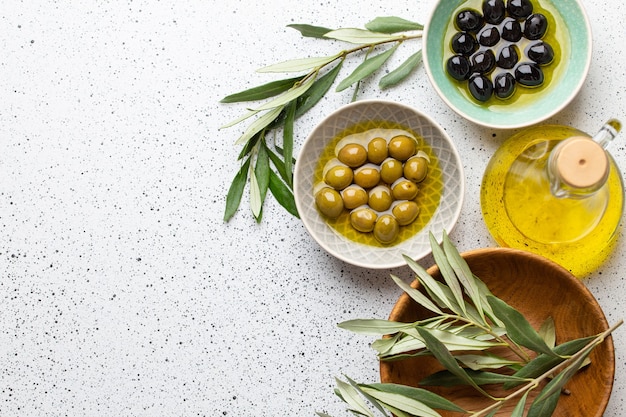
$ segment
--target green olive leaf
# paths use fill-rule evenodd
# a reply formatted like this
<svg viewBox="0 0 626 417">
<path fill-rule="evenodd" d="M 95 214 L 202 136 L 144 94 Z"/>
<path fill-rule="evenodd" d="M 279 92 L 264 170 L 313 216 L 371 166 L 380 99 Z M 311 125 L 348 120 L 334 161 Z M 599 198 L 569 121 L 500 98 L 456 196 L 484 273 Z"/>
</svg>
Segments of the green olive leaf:
<svg viewBox="0 0 626 417">
<path fill-rule="evenodd" d="M 398 36 L 382 33 L 373 32 L 368 30 L 355 28 L 342 28 L 326 33 L 324 37 L 355 44 L 370 44 L 388 41 L 401 40 Z"/>
<path fill-rule="evenodd" d="M 244 132 L 242 136 L 235 142 L 235 145 L 239 145 L 244 144 L 249 140 L 255 135 L 264 129 L 278 118 L 282 111 L 284 107 L 280 106 L 272 109 L 268 111 L 258 118 L 252 123 L 248 127 Z"/>
<path fill-rule="evenodd" d="M 324 35 L 333 30 L 328 28 L 306 24 L 290 24 L 286 26 L 295 29 L 299 31 L 303 37 L 308 37 L 326 39 Z"/>
<path fill-rule="evenodd" d="M 533 401 L 525 417 L 548 417 L 552 416 L 558 404 L 560 398 L 561 392 L 557 392 L 541 401 Z"/>
<path fill-rule="evenodd" d="M 468 385 L 467 379 L 459 376 L 448 370 L 443 370 L 430 375 L 419 382 L 419 385 L 428 386 L 452 387 L 460 385 Z M 464 370 L 472 381 L 479 386 L 493 384 L 500 384 L 513 381 L 518 382 L 527 382 L 529 381 L 508 375 L 492 372 L 470 370 Z"/>
<path fill-rule="evenodd" d="M 341 52 L 334 55 L 321 57 L 298 58 L 298 59 L 289 60 L 258 69 L 257 72 L 263 73 L 294 72 L 299 72 L 318 68 L 328 64 L 342 55 Z"/>
<path fill-rule="evenodd" d="M 546 343 L 550 348 L 554 348 L 556 344 L 556 333 L 554 320 L 552 317 L 548 317 L 542 324 L 538 332 L 541 337 Z"/>
<path fill-rule="evenodd" d="M 516 405 L 511 414 L 511 417 L 523 417 L 524 413 L 524 410 L 528 396 L 530 391 L 527 391 Z"/>
<path fill-rule="evenodd" d="M 286 172 L 285 168 L 285 164 L 276 153 L 272 152 L 266 145 L 265 149 L 271 161 L 275 167 L 280 176 L 285 183 L 287 182 L 289 177 Z"/>
<path fill-rule="evenodd" d="M 487 299 L 496 316 L 504 323 L 507 330 L 507 335 L 512 341 L 537 352 L 556 357 L 558 356 L 546 343 L 521 313 L 510 306 L 500 299 L 494 296 L 488 296 Z"/>
<path fill-rule="evenodd" d="M 381 67 L 390 57 L 394 53 L 398 46 L 398 43 L 391 48 L 384 52 L 366 59 L 347 77 L 340 82 L 336 89 L 337 92 L 342 91 L 354 84 L 362 80 L 373 73 Z"/>
<path fill-rule="evenodd" d="M 287 177 L 286 182 L 291 189 L 293 181 L 293 164 L 292 164 L 294 148 L 294 124 L 296 105 L 295 100 L 286 107 L 286 117 L 283 132 L 283 154 L 285 165 L 285 173 Z"/>
<path fill-rule="evenodd" d="M 413 326 L 411 323 L 403 323 L 379 319 L 355 319 L 342 322 L 338 324 L 338 327 L 352 332 L 358 334 L 379 336 L 393 334 Z"/>
<path fill-rule="evenodd" d="M 345 377 L 351 386 L 362 396 L 366 399 L 377 408 L 379 412 L 386 416 L 385 410 L 381 404 L 373 397 L 363 390 L 361 385 L 358 384 L 354 381 L 348 377 L 347 376 Z"/>
<path fill-rule="evenodd" d="M 227 193 L 226 204 L 224 215 L 224 221 L 229 221 L 236 212 L 239 206 L 247 180 L 249 168 L 251 162 L 251 158 L 247 158 L 236 174 Z"/>
<path fill-rule="evenodd" d="M 420 291 L 413 288 L 408 284 L 403 281 L 395 275 L 391 275 L 391 277 L 398 286 L 405 292 L 415 301 L 421 305 L 425 308 L 437 314 L 443 314 L 443 312 L 429 299 L 422 293 Z M 413 261 L 413 266 L 418 265 Z"/>
<path fill-rule="evenodd" d="M 424 25 L 398 17 L 390 16 L 385 17 L 377 17 L 365 24 L 365 28 L 373 32 L 385 33 L 390 34 L 401 32 L 417 30 L 424 30 Z"/>
<path fill-rule="evenodd" d="M 333 69 L 317 79 L 315 83 L 301 96 L 302 101 L 298 106 L 295 117 L 299 117 L 305 113 L 318 103 L 323 96 L 327 93 L 337 77 L 343 64 L 344 60 L 341 60 Z"/>
<path fill-rule="evenodd" d="M 295 204 L 295 200 L 292 192 L 281 180 L 273 171 L 270 171 L 270 177 L 269 188 L 272 194 L 276 199 L 280 205 L 296 218 L 300 218 Z"/>
<path fill-rule="evenodd" d="M 467 313 L 465 307 L 465 302 L 463 296 L 463 290 L 454 270 L 450 264 L 444 250 L 439 245 L 431 231 L 429 237 L 433 256 L 436 263 L 444 280 L 451 291 L 453 296 L 461 310 L 462 315 L 466 317 Z"/>
<path fill-rule="evenodd" d="M 269 185 L 270 168 L 268 155 L 266 146 L 259 146 L 254 172 L 254 176 L 258 190 L 259 205 L 260 205 L 258 214 L 254 215 L 258 222 L 261 222 L 262 212 L 262 207 L 266 197 Z"/>
<path fill-rule="evenodd" d="M 418 400 L 399 394 L 391 392 L 380 391 L 363 386 L 362 390 L 378 401 L 384 404 L 416 416 L 427 417 L 441 417 L 441 414 Z"/>
<path fill-rule="evenodd" d="M 391 383 L 375 383 L 371 384 L 360 384 L 364 388 L 373 389 L 382 392 L 397 394 L 417 400 L 432 408 L 463 413 L 466 413 L 467 411 L 445 398 L 439 395 L 424 389 L 403 385 Z"/>
<path fill-rule="evenodd" d="M 384 89 L 397 85 L 403 81 L 418 67 L 422 60 L 422 51 L 420 50 L 408 58 L 398 67 L 394 70 L 382 77 L 379 82 L 379 88 Z"/>
<path fill-rule="evenodd" d="M 367 406 L 365 402 L 358 393 L 354 387 L 347 383 L 336 378 L 336 384 L 342 399 L 348 404 L 351 409 L 360 414 L 364 416 L 370 417 L 374 417 L 374 416 Z"/>
<path fill-rule="evenodd" d="M 250 174 L 250 207 L 255 218 L 259 219 L 262 207 L 262 203 L 261 194 L 256 174 L 253 170 Z"/>
<path fill-rule="evenodd" d="M 439 342 L 449 351 L 484 350 L 498 346 L 502 346 L 503 343 L 477 339 L 461 336 L 450 331 L 443 330 L 436 328 L 430 328 L 429 331 L 432 336 L 436 337 Z M 425 326 L 419 326 L 400 330 L 403 332 L 416 338 L 423 339 L 420 330 Z"/>
<path fill-rule="evenodd" d="M 519 365 L 519 362 L 507 359 L 485 352 L 484 354 L 478 355 L 471 354 L 461 355 L 457 355 L 455 356 L 457 360 L 470 369 L 475 371 L 489 369 L 500 369 L 506 367 L 515 366 Z"/>
<path fill-rule="evenodd" d="M 302 80 L 303 76 L 279 80 L 274 81 L 229 95 L 220 100 L 220 103 L 231 103 L 262 100 L 275 96 L 288 90 L 294 86 L 294 85 Z"/>
<path fill-rule="evenodd" d="M 285 105 L 299 97 L 303 94 L 312 86 L 315 81 L 316 77 L 311 76 L 302 83 L 298 85 L 293 88 L 261 106 L 256 109 L 258 111 L 266 110 Z"/>
</svg>

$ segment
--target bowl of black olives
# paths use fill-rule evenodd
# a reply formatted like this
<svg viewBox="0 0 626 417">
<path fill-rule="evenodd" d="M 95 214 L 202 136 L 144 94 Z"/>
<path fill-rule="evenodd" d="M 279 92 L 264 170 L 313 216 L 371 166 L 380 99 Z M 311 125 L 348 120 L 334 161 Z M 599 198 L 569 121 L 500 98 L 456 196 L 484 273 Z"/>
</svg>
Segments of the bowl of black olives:
<svg viewBox="0 0 626 417">
<path fill-rule="evenodd" d="M 405 256 L 418 259 L 430 254 L 431 248 L 429 232 L 441 237 L 443 230 L 450 232 L 457 222 L 464 197 L 464 180 L 463 167 L 454 143 L 437 123 L 423 112 L 401 103 L 383 100 L 361 100 L 339 108 L 321 121 L 306 139 L 297 158 L 294 173 L 294 194 L 298 212 L 306 229 L 316 242 L 329 253 L 344 261 L 357 266 L 373 269 L 391 268 L 406 265 Z"/>
<path fill-rule="evenodd" d="M 424 28 L 424 64 L 430 81 L 438 94 L 448 106 L 464 118 L 481 125 L 496 128 L 517 128 L 532 125 L 551 117 L 569 104 L 583 86 L 591 63 L 592 40 L 590 27 L 586 13 L 578 0 L 440 0 L 436 4 Z"/>
</svg>

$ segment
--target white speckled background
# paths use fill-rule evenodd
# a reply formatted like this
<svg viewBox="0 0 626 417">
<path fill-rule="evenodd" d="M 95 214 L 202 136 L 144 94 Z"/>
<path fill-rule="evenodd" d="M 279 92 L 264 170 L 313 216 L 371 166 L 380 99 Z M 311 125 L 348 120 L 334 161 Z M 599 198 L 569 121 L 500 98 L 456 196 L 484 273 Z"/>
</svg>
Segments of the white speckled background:
<svg viewBox="0 0 626 417">
<path fill-rule="evenodd" d="M 361 26 L 376 16 L 395 15 L 423 22 L 434 1 L 361 2 L 242 0 L 87 1 L 57 2 L 35 0 L 5 3 L 0 12 L 0 397 L 0 416 L 313 416 L 316 410 L 345 416 L 344 407 L 333 395 L 334 377 L 346 374 L 362 382 L 378 380 L 377 363 L 367 338 L 336 329 L 336 323 L 351 318 L 386 317 L 399 294 L 387 271 L 368 271 L 336 261 L 317 246 L 301 225 L 270 198 L 262 224 L 256 224 L 246 206 L 227 224 L 222 221 L 226 190 L 238 167 L 237 128 L 217 130 L 242 112 L 245 106 L 217 104 L 223 96 L 270 80 L 254 69 L 282 60 L 336 52 L 340 45 L 303 38 L 286 24 L 309 23 L 332 27 Z M 491 154 L 511 132 L 483 129 L 457 118 L 434 93 L 422 68 L 403 86 L 381 92 L 373 82 L 364 84 L 360 98 L 391 98 L 421 108 L 443 124 L 463 155 L 468 188 L 461 220 L 452 237 L 461 250 L 494 245 L 481 219 L 478 195 L 481 176 Z M 626 55 L 622 50 L 626 6 L 619 0 L 583 0 L 594 30 L 594 60 L 585 86 L 573 103 L 549 122 L 570 124 L 593 133 L 610 115 L 626 121 Z M 612 323 L 626 316 L 625 239 L 609 262 L 585 281 Z M 626 413 L 626 331 L 615 333 L 617 377 L 606 417 L 620 417 Z M 324 115 L 350 100 L 351 90 L 332 94 L 299 121 L 296 130 L 297 145 Z M 626 148 L 621 137 L 610 149 L 622 170 L 626 169 Z M 393 58 L 398 62 L 412 50 L 406 48 Z M 409 276 L 401 267 L 392 273 Z"/>
</svg>

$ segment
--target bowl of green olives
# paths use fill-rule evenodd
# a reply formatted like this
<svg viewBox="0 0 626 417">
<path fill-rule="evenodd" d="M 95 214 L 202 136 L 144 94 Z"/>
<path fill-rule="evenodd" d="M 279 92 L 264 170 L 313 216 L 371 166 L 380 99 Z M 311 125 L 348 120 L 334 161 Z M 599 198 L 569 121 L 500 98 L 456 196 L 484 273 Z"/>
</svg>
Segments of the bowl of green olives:
<svg viewBox="0 0 626 417">
<path fill-rule="evenodd" d="M 440 0 L 435 5 L 425 25 L 423 38 L 424 64 L 429 80 L 439 96 L 455 112 L 469 121 L 492 128 L 521 128 L 541 122 L 559 112 L 571 102 L 583 86 L 591 64 L 592 40 L 590 25 L 585 10 L 579 0 Z"/>
<path fill-rule="evenodd" d="M 429 232 L 441 237 L 443 229 L 450 232 L 458 220 L 464 196 L 464 177 L 462 164 L 455 146 L 444 130 L 430 117 L 414 108 L 397 102 L 382 100 L 362 100 L 341 107 L 322 120 L 307 137 L 296 161 L 294 175 L 294 193 L 297 209 L 306 229 L 316 242 L 329 253 L 344 261 L 357 266 L 373 269 L 393 268 L 405 265 L 404 255 L 417 260 L 429 254 L 431 250 Z"/>
</svg>

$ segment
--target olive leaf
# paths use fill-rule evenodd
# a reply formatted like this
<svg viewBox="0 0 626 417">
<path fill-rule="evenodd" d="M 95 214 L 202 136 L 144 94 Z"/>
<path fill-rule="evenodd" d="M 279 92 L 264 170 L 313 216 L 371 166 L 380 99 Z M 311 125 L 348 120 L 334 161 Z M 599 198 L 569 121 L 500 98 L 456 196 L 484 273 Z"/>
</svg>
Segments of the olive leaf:
<svg viewBox="0 0 626 417">
<path fill-rule="evenodd" d="M 342 67 L 344 61 L 342 59 L 338 64 L 325 74 L 317 79 L 316 81 L 300 98 L 301 103 L 299 103 L 295 116 L 296 118 L 301 116 L 317 104 L 322 97 L 328 92 L 336 79 Z"/>
<path fill-rule="evenodd" d="M 380 336 L 396 333 L 413 326 L 413 323 L 403 323 L 379 319 L 356 319 L 354 320 L 349 320 L 338 324 L 339 327 L 357 334 Z"/>
<path fill-rule="evenodd" d="M 376 408 L 384 415 L 386 416 L 386 413 L 384 408 L 382 404 L 381 404 L 373 397 L 362 389 L 362 387 L 354 381 L 348 377 L 345 377 L 349 383 L 357 392 L 371 403 Z"/>
<path fill-rule="evenodd" d="M 362 63 L 347 77 L 340 82 L 336 89 L 337 92 L 343 91 L 355 83 L 360 81 L 373 73 L 381 67 L 397 49 L 398 45 L 397 44 L 386 51 L 374 56 L 368 58 Z"/>
<path fill-rule="evenodd" d="M 436 411 L 422 402 L 404 395 L 391 392 L 381 391 L 367 387 L 362 387 L 362 390 L 376 400 L 383 404 L 408 413 L 412 415 L 424 417 L 441 417 L 441 415 Z"/>
<path fill-rule="evenodd" d="M 301 58 L 289 60 L 274 64 L 258 69 L 257 72 L 262 73 L 277 73 L 300 72 L 321 67 L 328 64 L 341 56 L 342 52 L 329 56 L 317 57 Z"/>
<path fill-rule="evenodd" d="M 326 28 L 324 27 L 307 24 L 290 24 L 286 26 L 295 29 L 299 31 L 303 37 L 308 37 L 324 39 L 325 34 L 332 31 L 333 29 Z"/>
<path fill-rule="evenodd" d="M 487 352 L 481 355 L 475 354 L 456 355 L 457 360 L 470 369 L 474 370 L 497 369 L 505 367 L 512 367 L 520 365 L 520 362 L 503 358 Z"/>
<path fill-rule="evenodd" d="M 247 158 L 236 174 L 227 194 L 226 202 L 226 206 L 224 214 L 224 220 L 227 221 L 233 216 L 240 204 L 246 182 L 251 161 L 251 158 Z"/>
<path fill-rule="evenodd" d="M 324 36 L 328 38 L 334 39 L 350 43 L 359 44 L 369 44 L 392 41 L 402 39 L 397 36 L 383 33 L 372 32 L 368 30 L 355 28 L 342 28 L 326 33 Z"/>
<path fill-rule="evenodd" d="M 365 403 L 354 387 L 347 383 L 337 378 L 336 379 L 336 384 L 342 399 L 350 406 L 352 410 L 364 416 L 370 417 L 374 417 L 374 416 Z"/>
<path fill-rule="evenodd" d="M 407 284 L 395 275 L 391 275 L 391 277 L 395 283 L 415 301 L 417 302 L 425 308 L 437 314 L 444 314 L 430 299 L 428 299 L 425 295 L 419 291 L 413 288 Z M 409 258 L 411 262 L 411 268 L 422 268 Z"/>
<path fill-rule="evenodd" d="M 373 32 L 387 33 L 390 34 L 407 31 L 420 30 L 424 29 L 424 25 L 398 17 L 392 16 L 388 16 L 386 17 L 377 17 L 365 24 L 365 28 Z"/>
<path fill-rule="evenodd" d="M 379 82 L 379 86 L 382 90 L 398 84 L 405 80 L 419 65 L 422 60 L 422 49 L 407 58 L 399 67 L 382 77 Z"/>
<path fill-rule="evenodd" d="M 435 262 L 439 268 L 441 275 L 452 293 L 463 314 L 466 315 L 467 313 L 463 296 L 463 290 L 454 270 L 448 261 L 447 256 L 436 240 L 435 236 L 430 231 L 429 237 L 433 255 Z"/>
<path fill-rule="evenodd" d="M 452 351 L 483 350 L 503 345 L 503 342 L 495 342 L 488 340 L 481 340 L 462 336 L 452 332 L 435 328 L 427 329 L 431 335 L 437 338 L 437 340 L 445 346 L 447 350 Z M 403 332 L 412 336 L 423 340 L 423 336 L 419 330 L 427 328 L 423 326 L 418 326 L 401 330 Z"/>
<path fill-rule="evenodd" d="M 312 76 L 306 79 L 302 83 L 295 86 L 291 89 L 272 100 L 257 108 L 256 110 L 259 111 L 272 109 L 277 107 L 284 106 L 299 97 L 307 91 L 314 83 L 316 78 Z"/>
<path fill-rule="evenodd" d="M 267 148 L 264 146 L 260 146 L 257 155 L 254 173 L 252 177 L 256 178 L 256 184 L 258 188 L 258 195 L 260 206 L 258 214 L 254 215 L 259 223 L 261 219 L 262 207 L 266 197 L 269 185 L 270 168 L 269 159 L 267 152 Z"/>
<path fill-rule="evenodd" d="M 303 78 L 303 76 L 279 80 L 274 81 L 258 86 L 229 95 L 220 100 L 221 103 L 231 103 L 262 100 L 273 97 L 292 88 L 295 83 L 300 82 Z"/>
<path fill-rule="evenodd" d="M 362 387 L 388 393 L 401 395 L 419 401 L 429 407 L 436 409 L 463 413 L 467 411 L 444 397 L 427 390 L 394 383 L 373 383 L 371 384 L 362 384 Z"/>
<path fill-rule="evenodd" d="M 283 133 L 283 156 L 285 164 L 286 183 L 290 188 L 292 185 L 292 180 L 293 164 L 292 164 L 294 148 L 294 124 L 296 105 L 295 101 L 286 106 L 286 115 Z"/>
<path fill-rule="evenodd" d="M 552 317 L 548 317 L 541 325 L 538 332 L 540 336 L 546 343 L 550 348 L 554 348 L 556 344 L 556 336 L 554 319 Z"/>
<path fill-rule="evenodd" d="M 255 135 L 265 128 L 270 124 L 279 116 L 282 111 L 284 107 L 283 106 L 279 106 L 267 112 L 258 118 L 252 123 L 248 127 L 244 133 L 235 143 L 235 145 L 239 145 L 245 143 Z M 253 112 L 254 114 L 259 113 L 257 111 Z"/>
<path fill-rule="evenodd" d="M 261 194 L 259 186 L 257 177 L 255 172 L 250 172 L 250 206 L 253 213 L 254 217 L 258 219 L 260 215 L 262 206 Z"/>
<path fill-rule="evenodd" d="M 528 396 L 530 391 L 527 391 L 516 405 L 511 414 L 511 417 L 523 417 L 524 413 L 524 410 Z"/>
<path fill-rule="evenodd" d="M 466 369 L 465 371 L 467 375 L 473 382 L 479 386 L 493 384 L 501 384 L 514 381 L 522 383 L 528 381 L 527 379 L 523 379 L 509 375 L 492 372 L 470 370 L 472 369 Z M 428 376 L 419 382 L 420 385 L 427 386 L 431 386 L 452 387 L 460 385 L 468 385 L 467 379 L 463 378 L 449 370 L 443 370 Z"/>
<path fill-rule="evenodd" d="M 552 416 L 558 404 L 559 399 L 561 394 L 557 392 L 546 398 L 541 401 L 534 401 L 527 413 L 525 417 L 547 417 Z"/>
<path fill-rule="evenodd" d="M 498 318 L 503 321 L 507 330 L 507 335 L 512 341 L 537 352 L 543 353 L 550 356 L 558 357 L 530 324 L 522 314 L 498 298 L 493 296 L 488 296 L 487 299 L 491 307 Z"/>
<path fill-rule="evenodd" d="M 272 170 L 270 174 L 269 188 L 272 194 L 283 208 L 285 208 L 289 213 L 298 218 L 299 216 L 295 202 L 293 194 L 291 191 Z"/>
</svg>

